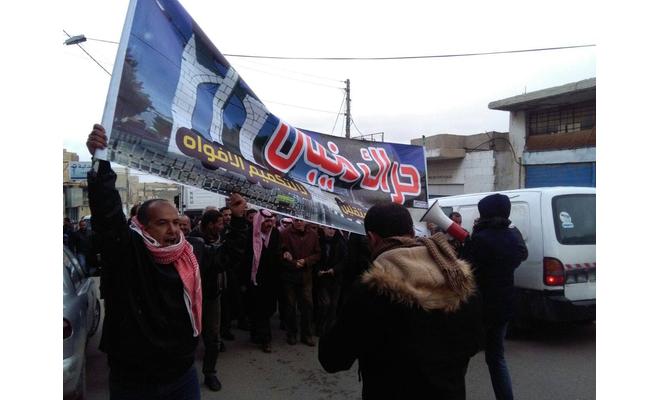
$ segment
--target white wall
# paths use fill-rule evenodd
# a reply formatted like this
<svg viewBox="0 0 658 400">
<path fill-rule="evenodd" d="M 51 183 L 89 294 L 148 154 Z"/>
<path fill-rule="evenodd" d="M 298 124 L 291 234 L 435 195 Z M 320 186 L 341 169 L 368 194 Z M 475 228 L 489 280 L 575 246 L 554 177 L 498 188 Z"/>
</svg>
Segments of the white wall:
<svg viewBox="0 0 658 400">
<path fill-rule="evenodd" d="M 560 150 L 536 152 L 528 152 L 523 155 L 523 161 L 524 165 L 560 164 L 573 163 L 596 162 L 596 150 L 593 146 L 588 148 L 584 148 L 569 150 Z"/>
<path fill-rule="evenodd" d="M 464 193 L 473 193 L 490 191 L 494 191 L 495 175 L 495 165 L 494 150 L 488 150 L 490 151 L 472 152 L 467 154 L 464 160 Z"/>
<path fill-rule="evenodd" d="M 456 159 L 428 161 L 428 180 L 430 195 L 434 196 L 439 195 L 450 195 L 472 193 L 487 191 L 493 191 L 495 184 L 495 165 L 496 167 L 495 153 L 492 149 L 487 151 L 479 151 L 467 153 L 463 159 Z"/>
<path fill-rule="evenodd" d="M 519 158 L 522 157 L 525 149 L 526 141 L 526 113 L 523 111 L 511 111 L 510 116 L 509 139 L 516 155 L 518 161 L 520 162 Z M 519 189 L 525 187 L 525 176 L 522 168 L 512 168 L 511 173 L 511 181 L 516 183 Z M 519 166 L 515 162 L 514 165 Z M 518 185 L 520 181 L 520 187 Z"/>
</svg>

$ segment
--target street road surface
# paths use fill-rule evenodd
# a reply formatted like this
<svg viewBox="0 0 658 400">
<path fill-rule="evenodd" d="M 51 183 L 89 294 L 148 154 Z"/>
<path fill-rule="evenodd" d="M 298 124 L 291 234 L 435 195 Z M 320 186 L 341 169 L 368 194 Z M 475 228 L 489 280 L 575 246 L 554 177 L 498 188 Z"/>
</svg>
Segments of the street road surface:
<svg viewBox="0 0 658 400">
<path fill-rule="evenodd" d="M 285 342 L 285 332 L 279 329 L 277 315 L 272 319 L 273 339 L 273 352 L 269 354 L 263 353 L 256 345 L 249 343 L 249 332 L 233 329 L 236 341 L 226 341 L 228 349 L 219 356 L 218 369 L 223 388 L 218 392 L 212 392 L 202 384 L 201 394 L 203 400 L 218 399 L 246 400 L 256 399 L 289 400 L 360 399 L 361 385 L 357 377 L 356 362 L 351 370 L 335 374 L 329 374 L 323 371 L 317 359 L 317 347 L 312 348 L 300 343 L 292 347 Z M 543 328 L 506 342 L 506 355 L 511 373 L 516 398 L 539 400 L 595 400 L 595 383 L 596 323 Z M 98 350 L 101 330 L 89 341 L 87 367 L 88 400 L 109 400 L 108 382 L 108 371 L 105 354 Z M 483 353 L 478 353 L 470 362 L 467 377 L 467 400 L 488 400 L 494 398 Z M 201 362 L 204 348 L 201 342 L 198 349 L 196 366 L 201 381 Z"/>
</svg>

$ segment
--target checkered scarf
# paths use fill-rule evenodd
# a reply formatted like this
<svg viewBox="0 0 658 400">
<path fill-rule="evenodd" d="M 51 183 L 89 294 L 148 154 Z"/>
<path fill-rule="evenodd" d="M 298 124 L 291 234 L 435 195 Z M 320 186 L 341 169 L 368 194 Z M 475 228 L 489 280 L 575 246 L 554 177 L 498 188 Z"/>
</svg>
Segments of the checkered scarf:
<svg viewBox="0 0 658 400">
<path fill-rule="evenodd" d="M 271 234 L 271 230 L 263 237 L 261 230 L 262 223 L 269 218 L 273 218 L 273 215 L 267 210 L 263 209 L 256 213 L 253 220 L 252 225 L 253 261 L 252 259 L 251 276 L 251 281 L 256 286 L 258 285 L 256 278 L 260 262 L 261 254 L 264 247 L 268 247 Z"/>
<path fill-rule="evenodd" d="M 193 337 L 198 336 L 201 330 L 202 312 L 202 300 L 201 281 L 198 263 L 194 254 L 192 245 L 186 239 L 181 231 L 178 244 L 164 247 L 159 243 L 144 230 L 144 226 L 138 221 L 136 217 L 130 219 L 130 228 L 139 234 L 143 239 L 145 245 L 153 257 L 156 263 L 161 264 L 173 264 L 183 284 L 184 290 L 184 301 L 190 317 L 193 329 Z"/>
</svg>

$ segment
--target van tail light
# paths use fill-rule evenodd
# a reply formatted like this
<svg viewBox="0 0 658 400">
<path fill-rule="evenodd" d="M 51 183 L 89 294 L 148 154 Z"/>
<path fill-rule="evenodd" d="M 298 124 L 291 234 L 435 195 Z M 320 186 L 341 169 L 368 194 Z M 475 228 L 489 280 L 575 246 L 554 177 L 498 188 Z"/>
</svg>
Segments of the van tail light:
<svg viewBox="0 0 658 400">
<path fill-rule="evenodd" d="M 544 257 L 543 262 L 543 268 L 544 284 L 548 286 L 561 286 L 565 284 L 565 272 L 564 267 L 560 260 L 553 258 Z"/>
<path fill-rule="evenodd" d="M 68 338 L 72 335 L 73 331 L 72 325 L 71 324 L 67 319 L 63 319 L 63 339 L 67 339 Z"/>
</svg>

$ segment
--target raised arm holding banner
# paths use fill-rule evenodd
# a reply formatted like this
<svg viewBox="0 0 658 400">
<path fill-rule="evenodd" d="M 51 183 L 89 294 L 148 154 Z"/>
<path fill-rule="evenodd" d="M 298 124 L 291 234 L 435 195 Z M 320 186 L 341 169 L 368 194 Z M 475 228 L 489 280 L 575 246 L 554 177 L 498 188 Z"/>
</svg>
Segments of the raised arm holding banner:
<svg viewBox="0 0 658 400">
<path fill-rule="evenodd" d="M 427 202 L 424 149 L 420 146 L 351 140 L 292 127 L 269 111 L 176 0 L 132 0 L 129 7 L 107 99 L 103 122 L 109 137 L 108 153 L 95 155 L 164 178 L 226 195 L 238 192 L 251 203 L 284 214 L 345 230 L 363 233 L 362 221 L 368 208 L 378 201 L 391 201 L 409 206 L 415 201 Z"/>
</svg>

